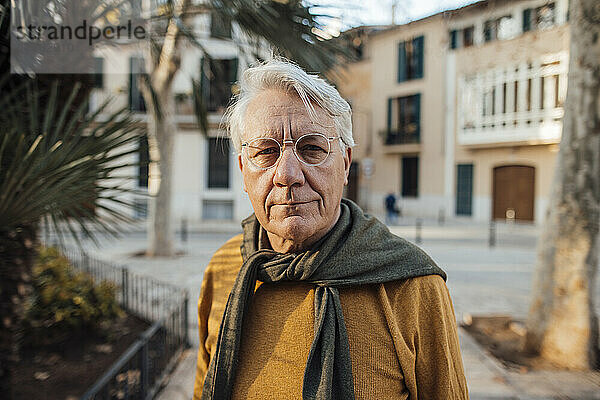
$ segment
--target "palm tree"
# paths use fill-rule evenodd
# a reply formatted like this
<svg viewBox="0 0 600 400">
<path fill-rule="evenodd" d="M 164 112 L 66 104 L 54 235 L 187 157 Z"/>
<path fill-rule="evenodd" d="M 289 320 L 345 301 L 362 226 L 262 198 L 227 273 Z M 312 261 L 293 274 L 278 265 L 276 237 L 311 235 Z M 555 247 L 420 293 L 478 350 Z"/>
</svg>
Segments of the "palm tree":
<svg viewBox="0 0 600 400">
<path fill-rule="evenodd" d="M 148 255 L 169 256 L 173 254 L 172 239 L 174 235 L 171 214 L 171 194 L 174 135 L 176 131 L 175 108 L 172 84 L 180 65 L 179 47 L 182 39 L 186 39 L 199 48 L 207 60 L 212 57 L 199 41 L 189 23 L 194 16 L 201 14 L 217 15 L 218 19 L 235 23 L 248 39 L 256 43 L 268 43 L 277 52 L 295 61 L 308 70 L 318 72 L 330 71 L 333 65 L 350 54 L 339 41 L 323 40 L 320 34 L 324 29 L 318 18 L 327 16 L 313 14 L 311 5 L 300 0 L 207 0 L 198 4 L 189 0 L 150 0 L 151 15 L 147 19 L 151 27 L 151 36 L 148 61 L 149 67 L 148 74 L 142 76 L 141 88 L 149 115 L 149 142 L 152 161 L 157 163 L 161 179 L 157 189 L 150 217 Z M 72 21 L 82 16 L 93 21 L 106 21 L 108 13 L 122 21 L 138 18 L 139 2 L 128 0 L 105 0 L 101 1 L 81 0 L 51 0 L 42 4 L 53 4 L 53 12 L 59 14 L 61 21 Z M 198 101 L 195 108 L 201 130 L 207 132 L 207 121 L 205 108 L 198 93 L 200 84 L 194 82 L 194 99 Z M 36 20 L 49 6 L 19 11 L 25 20 L 31 19 Z M 89 51 L 89 47 L 84 47 L 82 52 Z M 251 54 L 255 59 L 259 54 Z"/>
<path fill-rule="evenodd" d="M 30 289 L 32 263 L 36 253 L 40 223 L 53 228 L 60 238 L 66 233 L 79 240 L 79 232 L 94 239 L 97 233 L 117 234 L 122 223 L 131 221 L 122 207 L 132 207 L 120 195 L 128 190 L 124 170 L 135 165 L 129 162 L 143 131 L 126 110 L 120 110 L 101 122 L 95 118 L 104 111 L 108 103 L 104 103 L 93 115 L 87 116 L 87 101 L 75 104 L 82 86 L 76 83 L 70 93 L 60 89 L 58 80 L 46 92 L 40 91 L 35 80 L 17 79 L 23 82 L 16 85 L 9 75 L 4 75 L 0 82 L 0 202 L 0 328 L 0 391 L 5 399 L 11 399 L 10 372 L 19 355 L 20 331 L 24 300 Z"/>
</svg>

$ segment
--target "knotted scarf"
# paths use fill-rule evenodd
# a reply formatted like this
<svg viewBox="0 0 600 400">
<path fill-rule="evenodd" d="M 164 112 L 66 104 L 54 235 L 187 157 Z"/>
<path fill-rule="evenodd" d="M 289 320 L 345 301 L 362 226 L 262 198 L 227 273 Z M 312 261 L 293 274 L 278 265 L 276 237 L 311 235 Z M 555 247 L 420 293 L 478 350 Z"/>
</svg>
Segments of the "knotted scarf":
<svg viewBox="0 0 600 400">
<path fill-rule="evenodd" d="M 211 360 L 204 382 L 202 400 L 230 400 L 235 378 L 243 326 L 255 288 L 257 279 L 263 282 L 302 281 L 316 285 L 315 298 L 314 339 L 310 349 L 303 380 L 303 399 L 331 400 L 336 399 L 354 399 L 352 371 L 348 340 L 338 289 L 351 286 L 382 283 L 427 275 L 437 274 L 446 279 L 445 273 L 419 248 L 390 233 L 386 226 L 373 217 L 366 216 L 358 206 L 349 200 L 343 199 L 339 219 L 331 231 L 309 249 L 300 253 L 281 254 L 270 249 L 261 249 L 259 237 L 265 235 L 254 214 L 243 221 L 242 265 L 228 299 L 217 339 L 216 351 Z"/>
</svg>

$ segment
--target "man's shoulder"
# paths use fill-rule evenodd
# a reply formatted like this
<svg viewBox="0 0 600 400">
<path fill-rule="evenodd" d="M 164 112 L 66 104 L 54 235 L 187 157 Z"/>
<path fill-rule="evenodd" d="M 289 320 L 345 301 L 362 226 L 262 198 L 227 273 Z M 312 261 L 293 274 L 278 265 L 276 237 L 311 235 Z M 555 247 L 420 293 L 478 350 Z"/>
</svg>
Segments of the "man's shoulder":
<svg viewBox="0 0 600 400">
<path fill-rule="evenodd" d="M 237 272 L 240 268 L 243 262 L 240 248 L 242 243 L 243 235 L 239 234 L 231 238 L 216 251 L 212 257 L 207 268 L 208 269 L 217 274 L 229 272 Z"/>
<path fill-rule="evenodd" d="M 401 288 L 405 289 L 408 287 L 413 288 L 419 290 L 429 290 L 435 288 L 441 287 L 445 287 L 445 281 L 440 275 L 436 274 L 429 274 L 425 275 L 407 278 L 408 279 L 395 280 L 384 283 L 387 287 L 400 289 Z"/>
<path fill-rule="evenodd" d="M 407 307 L 410 304 L 414 306 L 431 306 L 434 304 L 448 301 L 449 297 L 448 289 L 444 280 L 441 276 L 435 274 L 415 277 L 406 279 L 387 282 L 383 284 L 388 297 L 392 304 L 402 304 Z"/>
</svg>

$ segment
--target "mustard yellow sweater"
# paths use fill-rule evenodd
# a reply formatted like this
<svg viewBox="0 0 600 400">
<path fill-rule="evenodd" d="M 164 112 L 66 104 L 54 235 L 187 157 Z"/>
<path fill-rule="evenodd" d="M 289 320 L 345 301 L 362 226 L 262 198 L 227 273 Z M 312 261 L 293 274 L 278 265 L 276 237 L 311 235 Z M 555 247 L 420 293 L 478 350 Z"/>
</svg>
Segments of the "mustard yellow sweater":
<svg viewBox="0 0 600 400">
<path fill-rule="evenodd" d="M 433 275 L 380 284 L 367 285 L 339 290 L 349 342 L 356 399 L 436 399 L 468 399 L 467 389 L 457 335 L 456 320 L 447 288 L 441 276 Z M 282 400 L 301 399 L 304 371 L 314 333 L 314 285 L 299 282 L 259 283 L 243 330 L 239 364 L 232 399 Z M 219 329 L 228 296 L 242 263 L 240 249 L 242 234 L 230 240 L 216 252 L 205 271 L 198 307 L 200 342 L 194 391 L 194 400 L 200 400 L 204 378 L 215 347 Z"/>
</svg>

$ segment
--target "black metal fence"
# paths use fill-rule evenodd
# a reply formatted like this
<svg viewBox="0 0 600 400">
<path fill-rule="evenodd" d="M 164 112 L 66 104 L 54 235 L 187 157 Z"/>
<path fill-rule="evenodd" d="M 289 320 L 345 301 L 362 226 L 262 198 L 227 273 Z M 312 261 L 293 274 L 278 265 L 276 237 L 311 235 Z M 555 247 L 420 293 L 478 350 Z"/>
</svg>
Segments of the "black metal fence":
<svg viewBox="0 0 600 400">
<path fill-rule="evenodd" d="M 118 287 L 117 299 L 123 308 L 131 314 L 153 323 L 105 373 L 81 398 L 81 400 L 115 400 L 119 399 L 144 400 L 153 399 L 165 378 L 175 365 L 182 351 L 189 346 L 188 335 L 188 295 L 186 290 L 131 272 L 127 268 L 93 258 L 81 250 L 61 249 L 77 270 L 85 271 L 97 281 L 105 280 L 115 283 Z"/>
</svg>

